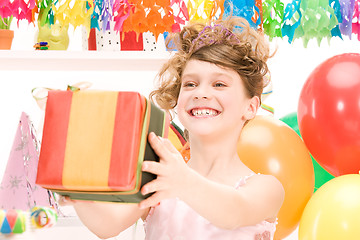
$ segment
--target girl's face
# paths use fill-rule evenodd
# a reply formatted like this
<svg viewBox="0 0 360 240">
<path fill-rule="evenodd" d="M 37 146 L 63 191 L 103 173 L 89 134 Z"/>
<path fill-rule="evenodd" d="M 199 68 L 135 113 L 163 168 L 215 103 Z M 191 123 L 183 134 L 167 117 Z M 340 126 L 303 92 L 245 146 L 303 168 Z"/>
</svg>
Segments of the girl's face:
<svg viewBox="0 0 360 240">
<path fill-rule="evenodd" d="M 180 92 L 178 97 L 177 110 L 178 116 L 180 121 L 189 132 L 191 137 L 192 134 L 206 136 L 212 133 L 225 134 L 229 131 L 239 133 L 245 121 L 254 117 L 256 113 L 259 103 L 258 97 L 249 98 L 246 93 L 246 90 L 240 77 L 236 71 L 219 67 L 217 65 L 203 61 L 195 60 L 190 60 L 185 67 L 183 72 Z"/>
</svg>

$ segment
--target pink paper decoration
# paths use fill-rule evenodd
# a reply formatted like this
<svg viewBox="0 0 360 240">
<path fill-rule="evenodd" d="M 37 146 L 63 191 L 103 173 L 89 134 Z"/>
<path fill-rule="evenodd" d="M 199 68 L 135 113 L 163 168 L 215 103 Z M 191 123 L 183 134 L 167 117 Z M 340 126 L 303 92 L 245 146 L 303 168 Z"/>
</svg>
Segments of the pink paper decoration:
<svg viewBox="0 0 360 240">
<path fill-rule="evenodd" d="M 27 211 L 36 206 L 48 206 L 57 207 L 54 205 L 55 201 L 51 192 L 35 184 L 39 154 L 39 149 L 40 145 L 36 137 L 34 128 L 27 114 L 23 112 L 21 116 L 6 168 L 0 187 L 0 209 L 18 209 Z"/>
</svg>

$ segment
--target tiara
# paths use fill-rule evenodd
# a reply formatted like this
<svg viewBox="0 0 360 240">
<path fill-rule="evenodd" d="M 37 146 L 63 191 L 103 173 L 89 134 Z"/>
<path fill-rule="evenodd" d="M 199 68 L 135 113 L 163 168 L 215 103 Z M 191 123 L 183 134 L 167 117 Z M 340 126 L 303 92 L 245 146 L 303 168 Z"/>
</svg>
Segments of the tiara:
<svg viewBox="0 0 360 240">
<path fill-rule="evenodd" d="M 192 40 L 192 44 L 189 50 L 189 53 L 194 52 L 195 52 L 201 48 L 207 46 L 218 44 L 222 44 L 226 43 L 231 44 L 235 44 L 240 43 L 240 40 L 232 31 L 220 24 L 215 24 L 211 26 L 209 25 L 204 27 L 202 31 L 200 32 L 196 38 Z M 214 35 L 218 36 L 222 36 L 223 37 L 218 37 L 214 40 Z M 208 32 L 210 32 L 213 34 L 208 34 Z"/>
</svg>

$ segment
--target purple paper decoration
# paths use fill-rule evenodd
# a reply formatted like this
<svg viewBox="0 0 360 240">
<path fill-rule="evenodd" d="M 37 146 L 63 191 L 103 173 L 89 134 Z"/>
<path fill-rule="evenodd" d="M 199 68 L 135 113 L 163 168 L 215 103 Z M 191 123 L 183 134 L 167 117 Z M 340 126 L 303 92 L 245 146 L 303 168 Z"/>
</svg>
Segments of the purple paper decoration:
<svg viewBox="0 0 360 240">
<path fill-rule="evenodd" d="M 352 23 L 354 6 L 355 0 L 339 0 L 341 11 L 342 18 L 342 22 L 339 24 L 341 33 L 344 35 L 348 36 L 351 40 L 352 28 Z"/>
</svg>

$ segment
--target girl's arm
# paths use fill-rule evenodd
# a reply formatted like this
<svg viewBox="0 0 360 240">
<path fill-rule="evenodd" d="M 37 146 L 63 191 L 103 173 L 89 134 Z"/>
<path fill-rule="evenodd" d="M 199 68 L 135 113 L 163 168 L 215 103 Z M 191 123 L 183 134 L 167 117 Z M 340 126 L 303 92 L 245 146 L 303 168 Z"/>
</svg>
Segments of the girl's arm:
<svg viewBox="0 0 360 240">
<path fill-rule="evenodd" d="M 156 205 L 160 200 L 167 198 L 178 197 L 185 202 L 199 214 L 216 226 L 227 229 L 234 229 L 242 226 L 253 225 L 267 219 L 274 220 L 282 204 L 284 197 L 284 191 L 280 182 L 274 176 L 260 175 L 254 176 L 248 180 L 247 184 L 237 189 L 233 187 L 211 181 L 197 173 L 186 165 L 181 156 L 171 144 L 169 141 L 157 137 L 151 134 L 149 140 L 153 148 L 160 157 L 160 163 L 154 162 L 144 162 L 143 166 L 143 170 L 158 175 L 157 179 L 145 185 L 142 190 L 143 194 L 155 192 L 152 196 L 140 203 L 140 206 L 145 208 Z"/>
<path fill-rule="evenodd" d="M 284 191 L 282 185 L 275 177 L 267 175 L 256 175 L 249 179 L 246 185 L 242 186 L 238 189 L 234 189 L 234 187 L 221 184 L 209 180 L 193 171 L 189 177 L 187 186 L 179 197 L 203 217 L 207 219 L 215 225 L 222 228 L 229 229 L 235 229 L 239 227 L 257 224 L 264 220 L 275 221 L 278 212 L 284 200 Z"/>
<path fill-rule="evenodd" d="M 61 200 L 60 205 L 72 205 L 76 211 L 77 215 L 86 227 L 97 236 L 102 239 L 104 239 L 116 236 L 124 230 L 131 226 L 141 217 L 145 217 L 149 209 L 140 209 L 137 204 L 110 203 L 104 202 L 81 201 L 77 200 L 71 200 L 67 197 Z"/>
</svg>

